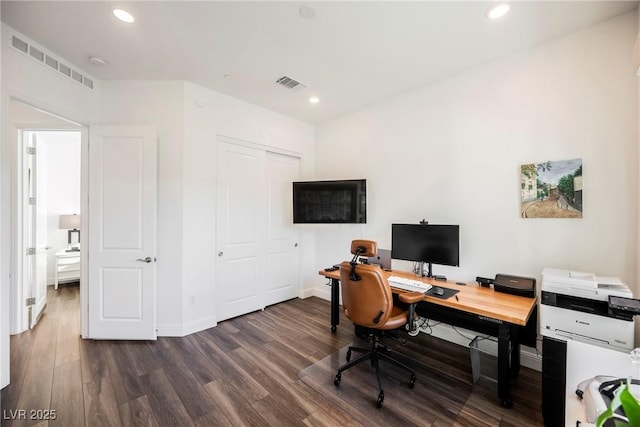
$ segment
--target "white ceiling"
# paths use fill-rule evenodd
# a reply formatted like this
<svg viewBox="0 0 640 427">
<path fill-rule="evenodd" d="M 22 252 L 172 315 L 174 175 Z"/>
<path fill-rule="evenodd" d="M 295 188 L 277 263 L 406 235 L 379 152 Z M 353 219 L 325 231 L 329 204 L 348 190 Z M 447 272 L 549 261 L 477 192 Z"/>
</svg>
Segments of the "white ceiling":
<svg viewBox="0 0 640 427">
<path fill-rule="evenodd" d="M 2 21 L 100 80 L 185 80 L 311 123 L 319 123 L 395 95 L 409 91 L 454 74 L 635 9 L 638 1 L 514 1 L 509 15 L 497 21 L 490 21 L 484 16 L 492 2 L 427 1 L 315 2 L 230 1 L 158 1 L 116 2 L 135 15 L 136 23 L 126 24 L 115 19 L 111 12 L 112 2 L 88 1 L 3 1 L 1 5 Z M 308 86 L 303 90 L 288 90 L 274 83 L 284 74 Z M 303 5 L 311 6 L 316 11 L 313 19 L 302 18 L 298 10 Z M 100 67 L 88 63 L 89 56 L 99 56 L 109 63 Z M 320 103 L 313 105 L 306 101 L 311 94 L 320 97 Z"/>
</svg>

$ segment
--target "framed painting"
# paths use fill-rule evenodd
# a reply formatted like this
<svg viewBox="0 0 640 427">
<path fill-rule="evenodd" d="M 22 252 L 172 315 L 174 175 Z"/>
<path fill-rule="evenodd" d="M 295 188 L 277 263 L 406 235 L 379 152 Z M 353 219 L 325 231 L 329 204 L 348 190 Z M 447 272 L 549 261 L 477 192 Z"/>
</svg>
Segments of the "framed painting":
<svg viewBox="0 0 640 427">
<path fill-rule="evenodd" d="M 552 161 L 537 164 L 533 163 L 521 165 L 521 218 L 582 218 L 583 200 L 582 173 L 582 159 L 573 159 L 572 160 Z"/>
</svg>

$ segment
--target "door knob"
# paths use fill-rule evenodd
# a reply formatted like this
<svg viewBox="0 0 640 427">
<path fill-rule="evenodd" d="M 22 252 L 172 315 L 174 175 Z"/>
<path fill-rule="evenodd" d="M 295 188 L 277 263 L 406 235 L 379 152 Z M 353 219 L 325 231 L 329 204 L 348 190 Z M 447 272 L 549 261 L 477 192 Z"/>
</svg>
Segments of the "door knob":
<svg viewBox="0 0 640 427">
<path fill-rule="evenodd" d="M 144 262 L 149 263 L 153 262 L 151 257 L 147 257 L 143 259 L 137 259 L 136 261 Z"/>
<path fill-rule="evenodd" d="M 223 256 L 223 252 L 221 250 L 218 254 L 219 257 L 222 257 Z"/>
</svg>

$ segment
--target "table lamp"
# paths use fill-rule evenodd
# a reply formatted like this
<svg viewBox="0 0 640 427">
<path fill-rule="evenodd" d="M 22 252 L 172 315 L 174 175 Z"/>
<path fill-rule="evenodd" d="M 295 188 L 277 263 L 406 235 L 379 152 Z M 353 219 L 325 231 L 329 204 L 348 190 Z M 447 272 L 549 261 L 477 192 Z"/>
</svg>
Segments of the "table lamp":
<svg viewBox="0 0 640 427">
<path fill-rule="evenodd" d="M 80 229 L 81 219 L 80 215 L 74 214 L 72 215 L 60 215 L 59 222 L 59 229 L 64 229 L 68 230 L 68 242 L 69 246 L 66 250 L 67 252 L 76 251 L 80 250 L 79 246 L 80 242 Z M 77 232 L 78 236 L 78 243 L 75 247 L 71 245 L 72 241 L 72 234 Z"/>
</svg>

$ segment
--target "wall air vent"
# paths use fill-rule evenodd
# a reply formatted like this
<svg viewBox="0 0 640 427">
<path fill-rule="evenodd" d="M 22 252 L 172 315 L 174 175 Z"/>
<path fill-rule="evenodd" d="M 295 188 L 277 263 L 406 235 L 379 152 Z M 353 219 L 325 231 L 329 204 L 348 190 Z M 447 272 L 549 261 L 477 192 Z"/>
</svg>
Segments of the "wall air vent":
<svg viewBox="0 0 640 427">
<path fill-rule="evenodd" d="M 24 53 L 28 53 L 28 43 L 27 43 L 20 39 L 14 36 L 12 38 L 12 46 L 16 49 Z"/>
<path fill-rule="evenodd" d="M 57 71 L 59 62 L 54 58 L 50 57 L 51 56 L 46 55 L 45 59 L 45 63 Z"/>
<path fill-rule="evenodd" d="M 29 49 L 31 57 L 41 62 L 45 61 L 44 60 L 44 53 L 38 49 L 33 46 L 30 46 L 30 49 Z"/>
<path fill-rule="evenodd" d="M 305 88 L 306 86 L 295 80 L 287 76 L 282 76 L 275 82 L 278 84 L 288 89 L 293 89 L 300 90 Z"/>
<path fill-rule="evenodd" d="M 59 71 L 68 77 L 71 77 L 71 69 L 67 65 L 60 63 L 59 66 Z"/>
<path fill-rule="evenodd" d="M 48 69 L 52 69 L 71 79 L 89 89 L 94 89 L 94 80 L 88 77 L 81 72 L 70 67 L 61 62 L 59 58 L 55 58 L 54 56 L 49 54 L 46 50 L 35 46 L 31 43 L 30 43 L 15 35 L 10 36 L 10 46 L 34 60 L 42 64 L 47 66 Z"/>
</svg>

